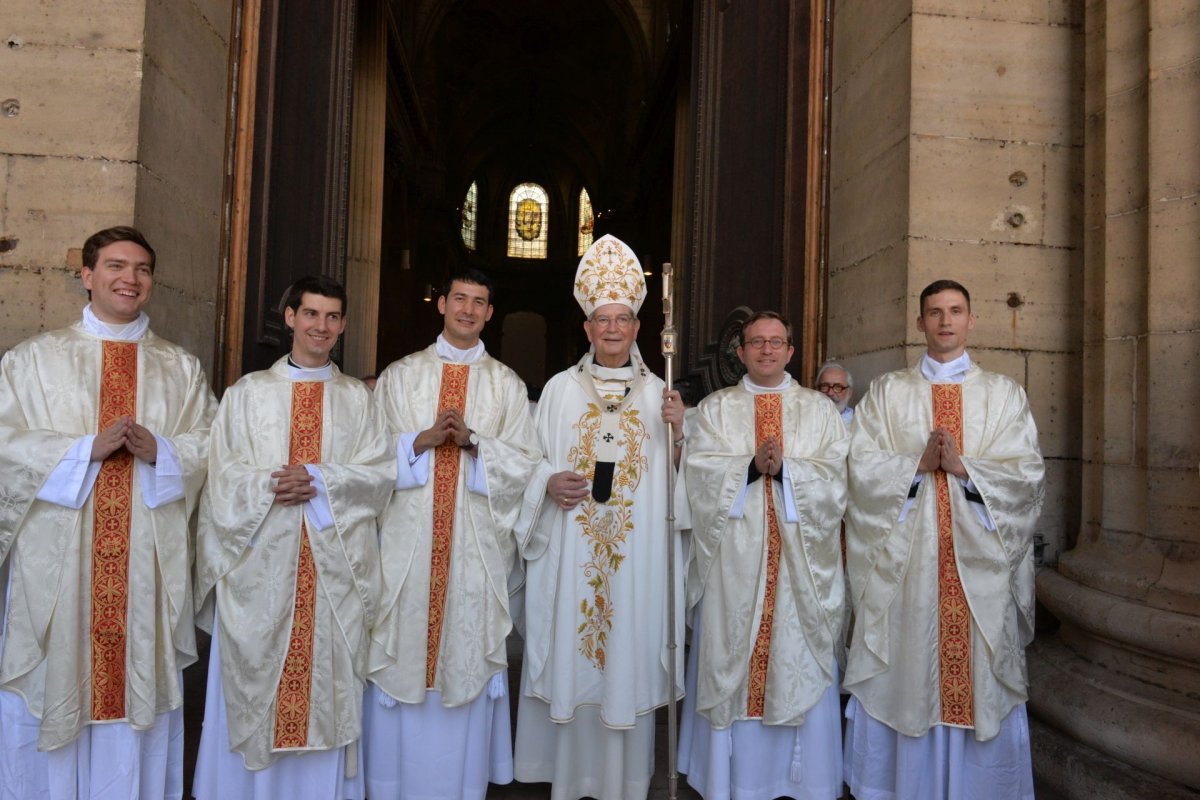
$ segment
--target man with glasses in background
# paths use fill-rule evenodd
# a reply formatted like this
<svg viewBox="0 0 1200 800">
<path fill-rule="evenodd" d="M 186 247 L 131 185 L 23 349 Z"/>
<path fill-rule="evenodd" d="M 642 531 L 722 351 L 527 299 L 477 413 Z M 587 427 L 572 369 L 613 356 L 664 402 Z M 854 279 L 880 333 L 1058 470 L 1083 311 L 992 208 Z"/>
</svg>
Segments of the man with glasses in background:
<svg viewBox="0 0 1200 800">
<path fill-rule="evenodd" d="M 849 405 L 854 393 L 854 385 L 853 378 L 847 369 L 837 362 L 830 361 L 823 364 L 818 370 L 814 384 L 817 391 L 826 395 L 830 400 L 834 402 L 844 422 L 848 426 L 852 422 L 854 411 Z"/>
<path fill-rule="evenodd" d="M 696 607 L 678 762 L 690 785 L 706 797 L 800 797 L 831 800 L 842 796 L 841 723 L 836 660 L 842 641 L 844 587 L 841 575 L 840 525 L 846 502 L 846 454 L 850 436 L 833 407 L 816 392 L 802 387 L 785 370 L 794 352 L 790 322 L 774 311 L 760 311 L 745 320 L 737 353 L 748 371 L 738 385 L 711 394 L 700 404 L 687 460 L 693 547 L 688 579 L 688 605 Z"/>
</svg>

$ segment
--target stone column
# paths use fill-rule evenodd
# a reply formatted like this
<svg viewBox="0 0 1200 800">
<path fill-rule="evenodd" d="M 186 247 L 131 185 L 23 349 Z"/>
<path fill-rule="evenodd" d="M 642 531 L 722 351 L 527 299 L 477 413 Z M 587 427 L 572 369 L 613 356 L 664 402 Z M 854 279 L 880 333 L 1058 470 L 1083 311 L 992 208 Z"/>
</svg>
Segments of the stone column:
<svg viewBox="0 0 1200 800">
<path fill-rule="evenodd" d="M 87 298 L 78 278 L 82 243 L 95 230 L 119 224 L 139 226 L 158 252 L 154 295 L 147 309 L 155 331 L 194 352 L 208 368 L 212 363 L 219 257 L 221 186 L 230 4 L 227 0 L 198 0 L 186 3 L 149 3 L 144 0 L 118 0 L 100 5 L 76 0 L 48 4 L 31 0 L 3 0 L 0 48 L 0 351 L 38 332 L 76 321 Z"/>
<path fill-rule="evenodd" d="M 1093 1 L 1086 7 L 1083 452 L 1082 519 L 1075 548 L 1062 554 L 1057 569 L 1039 575 L 1038 598 L 1061 623 L 1055 635 L 1041 637 L 1029 651 L 1035 765 L 1042 778 L 1070 798 L 1195 798 L 1200 787 L 1200 502 L 1200 413 L 1196 412 L 1200 391 L 1200 17 L 1193 3 Z"/>
</svg>

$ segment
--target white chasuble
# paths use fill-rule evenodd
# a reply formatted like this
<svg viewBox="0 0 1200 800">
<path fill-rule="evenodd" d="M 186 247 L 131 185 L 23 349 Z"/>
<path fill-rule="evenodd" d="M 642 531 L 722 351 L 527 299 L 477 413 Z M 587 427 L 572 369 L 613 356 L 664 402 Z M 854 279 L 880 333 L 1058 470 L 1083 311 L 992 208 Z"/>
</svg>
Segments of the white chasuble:
<svg viewBox="0 0 1200 800">
<path fill-rule="evenodd" d="M 672 676 L 667 652 L 667 539 L 689 525 L 682 476 L 677 484 L 676 531 L 666 531 L 668 459 L 672 457 L 666 426 L 661 419 L 663 382 L 650 372 L 636 355 L 625 370 L 603 370 L 593 365 L 590 353 L 576 366 L 555 376 L 545 387 L 536 412 L 537 433 L 545 456 L 526 492 L 519 530 L 522 554 L 527 560 L 526 621 L 523 692 L 548 703 L 550 720 L 571 722 L 581 707 L 594 706 L 600 723 L 608 728 L 630 729 L 642 715 L 682 695 L 682 663 Z M 593 481 L 593 493 L 569 511 L 546 499 L 549 476 L 569 469 Z M 597 461 L 612 457 L 612 479 L 604 502 L 605 487 L 596 488 Z M 682 543 L 675 542 L 676 603 L 683 610 Z M 677 615 L 676 642 L 683 643 L 683 613 Z"/>
<path fill-rule="evenodd" d="M 423 703 L 428 689 L 439 691 L 442 705 L 459 707 L 479 697 L 493 676 L 507 669 L 506 638 L 512 627 L 508 603 L 508 580 L 518 549 L 513 532 L 525 488 L 539 458 L 525 387 L 514 371 L 486 354 L 469 364 L 443 362 L 434 345 L 390 365 L 379 377 L 374 396 L 394 450 L 398 435 L 425 430 L 433 424 L 440 409 L 456 407 L 480 440 L 475 458 L 451 443 L 432 451 L 429 477 L 423 484 L 394 490 L 379 522 L 384 585 L 379 620 L 372 633 L 369 678 L 389 696 L 406 704 Z M 471 471 L 482 468 L 486 494 L 467 488 Z"/>
<path fill-rule="evenodd" d="M 0 490 L 0 563 L 8 558 L 8 604 L 0 665 L 0 687 L 21 694 L 30 714 L 41 720 L 37 748 L 50 751 L 73 741 L 89 723 L 123 720 L 136 730 L 150 730 L 158 715 L 182 706 L 178 672 L 196 659 L 190 584 L 191 536 L 188 521 L 204 483 L 208 449 L 208 429 L 216 404 L 198 360 L 148 331 L 137 340 L 121 341 L 97 337 L 78 324 L 29 339 L 5 355 L 0 373 L 0 467 L 6 479 Z M 77 509 L 36 499 L 50 475 L 80 437 L 94 435 L 124 414 L 168 442 L 178 456 L 184 497 L 147 508 L 152 487 L 143 487 L 134 458 L 123 449 L 105 461 L 91 492 Z"/>
<path fill-rule="evenodd" d="M 743 384 L 711 394 L 700 405 L 687 459 L 687 487 L 692 517 L 692 554 L 688 579 L 689 605 L 704 600 L 699 609 L 704 633 L 699 642 L 696 708 L 716 728 L 726 728 L 736 720 L 759 719 L 770 725 L 798 725 L 835 679 L 833 671 L 841 634 L 843 596 L 840 527 L 846 501 L 845 456 L 850 438 L 835 408 L 824 396 L 794 384 L 780 392 L 751 393 Z M 779 481 L 763 475 L 747 485 L 747 472 L 757 445 L 769 435 L 780 438 L 784 465 Z"/>
<path fill-rule="evenodd" d="M 978 740 L 995 738 L 1004 719 L 1027 695 L 1024 648 L 1033 638 L 1034 606 L 1033 532 L 1043 501 L 1044 468 L 1036 430 L 1024 391 L 1011 379 L 970 366 L 961 384 L 930 383 L 916 366 L 877 378 L 856 411 L 848 463 L 850 499 L 847 515 L 847 561 L 856 618 L 844 684 L 871 716 L 907 736 L 922 736 L 935 724 L 971 729 Z M 906 510 L 921 453 L 934 427 L 948 428 L 957 440 L 971 484 L 940 472 L 922 477 Z"/>
<path fill-rule="evenodd" d="M 285 752 L 330 750 L 359 739 L 369 630 L 376 619 L 380 584 L 375 520 L 395 482 L 394 463 L 365 386 L 331 367 L 327 380 L 293 382 L 284 358 L 269 369 L 247 375 L 227 390 L 214 421 L 209 482 L 202 501 L 197 546 L 197 601 L 216 604 L 221 670 L 230 749 L 242 755 L 249 770 L 263 769 Z M 272 473 L 286 464 L 305 463 L 315 459 L 333 521 L 322 529 L 305 505 L 274 504 Z"/>
</svg>

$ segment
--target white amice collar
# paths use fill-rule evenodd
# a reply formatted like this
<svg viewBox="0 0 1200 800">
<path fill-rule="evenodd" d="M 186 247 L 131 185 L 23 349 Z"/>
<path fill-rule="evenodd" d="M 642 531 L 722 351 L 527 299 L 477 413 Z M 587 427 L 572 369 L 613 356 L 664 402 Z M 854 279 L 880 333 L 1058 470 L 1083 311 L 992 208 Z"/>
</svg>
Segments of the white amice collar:
<svg viewBox="0 0 1200 800">
<path fill-rule="evenodd" d="M 766 387 L 760 386 L 751 381 L 748 375 L 744 375 L 741 380 L 744 389 L 753 394 L 777 393 L 785 391 L 792 385 L 792 378 L 789 374 L 785 372 L 782 381 L 777 385 L 773 387 Z"/>
<path fill-rule="evenodd" d="M 90 302 L 84 308 L 82 314 L 82 325 L 85 331 L 98 337 L 126 341 L 137 341 L 141 339 L 149 328 L 149 318 L 144 312 L 140 312 L 137 319 L 129 323 L 114 325 L 101 320 L 93 313 Z"/>
<path fill-rule="evenodd" d="M 475 345 L 467 349 L 461 349 L 454 346 L 447 341 L 443 334 L 439 334 L 435 344 L 436 354 L 443 360 L 458 363 L 473 364 L 482 358 L 485 353 L 485 347 L 482 340 L 477 341 Z"/>
<path fill-rule="evenodd" d="M 968 354 L 965 350 L 962 355 L 952 361 L 944 363 L 932 359 L 927 352 L 922 355 L 921 370 L 923 376 L 932 383 L 962 383 L 972 364 Z"/>
<path fill-rule="evenodd" d="M 305 367 L 296 364 L 289 355 L 287 364 L 288 370 L 288 376 L 290 380 L 310 382 L 330 380 L 333 376 L 333 365 L 332 361 L 327 362 L 325 365 L 313 368 Z"/>
</svg>

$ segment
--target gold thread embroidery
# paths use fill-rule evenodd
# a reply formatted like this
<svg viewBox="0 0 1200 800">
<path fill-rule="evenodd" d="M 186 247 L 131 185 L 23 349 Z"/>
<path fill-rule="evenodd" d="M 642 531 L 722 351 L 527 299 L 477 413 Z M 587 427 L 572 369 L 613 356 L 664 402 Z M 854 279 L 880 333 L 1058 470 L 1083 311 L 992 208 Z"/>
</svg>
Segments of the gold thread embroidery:
<svg viewBox="0 0 1200 800">
<path fill-rule="evenodd" d="M 765 513 L 767 528 L 767 569 L 762 614 L 749 665 L 747 714 L 753 718 L 761 718 L 764 714 L 767 677 L 778 577 L 781 555 L 781 536 L 775 507 L 773 479 L 769 476 L 762 475 L 765 500 Z M 755 395 L 755 422 L 756 448 L 769 438 L 775 438 L 782 444 L 782 397 L 777 393 Z"/>
<path fill-rule="evenodd" d="M 430 594 L 428 620 L 426 686 L 434 689 L 450 572 L 461 450 L 452 440 L 435 449 L 433 483 L 433 524 L 430 572 Z M 452 409 L 464 413 L 470 367 L 462 364 L 443 364 L 442 379 L 437 413 Z"/>
<path fill-rule="evenodd" d="M 128 566 L 132 503 L 133 455 L 124 447 L 104 459 L 95 484 L 93 506 L 91 633 L 92 681 L 92 720 L 115 720 L 125 718 L 126 649 L 128 596 Z M 104 430 L 122 416 L 136 417 L 137 369 L 137 344 L 130 342 L 104 341 L 102 345 L 102 362 L 98 420 L 98 431 Z"/>
<path fill-rule="evenodd" d="M 574 521 L 580 525 L 582 535 L 590 543 L 590 558 L 581 568 L 593 595 L 591 603 L 585 597 L 580 604 L 582 621 L 578 627 L 580 653 L 597 669 L 603 672 L 606 664 L 608 635 L 613 625 L 614 611 L 611 601 L 611 582 L 625 558 L 622 546 L 633 529 L 633 495 L 649 463 L 642 451 L 648 434 L 637 409 L 628 407 L 620 413 L 618 448 L 622 448 L 622 459 L 614 467 L 611 497 L 604 503 L 598 503 L 589 495 L 579 506 Z M 568 451 L 568 458 L 576 472 L 592 480 L 594 476 L 596 441 L 601 425 L 602 412 L 596 404 L 589 402 L 586 414 L 572 427 L 579 432 L 579 443 Z M 620 398 L 606 398 L 619 402 Z"/>
<path fill-rule="evenodd" d="M 938 470 L 935 475 L 937 517 L 939 590 L 938 611 L 940 692 L 943 723 L 973 727 L 973 697 L 970 634 L 970 611 L 957 569 L 955 554 L 948 477 L 944 471 Z M 963 446 L 962 387 L 958 384 L 934 384 L 932 388 L 934 427 L 947 429 L 954 437 L 960 454 Z"/>
<path fill-rule="evenodd" d="M 315 628 L 315 604 L 317 584 L 317 574 L 305 523 L 302 515 L 292 628 L 277 693 L 274 745 L 275 749 L 298 748 L 307 746 L 311 698 L 313 640 Z M 289 450 L 289 464 L 311 464 L 320 462 L 323 419 L 323 383 L 319 382 L 293 382 Z"/>
</svg>

